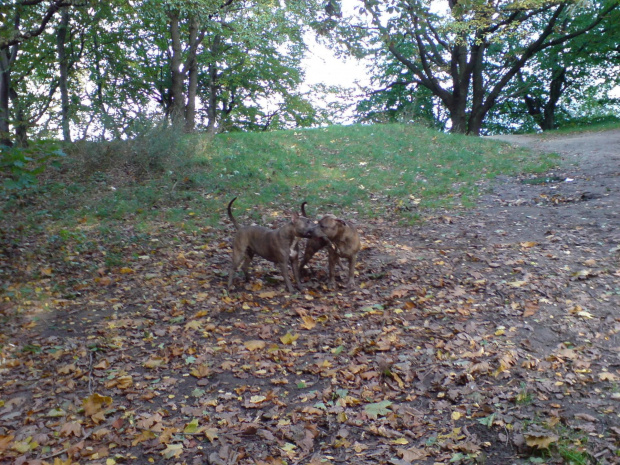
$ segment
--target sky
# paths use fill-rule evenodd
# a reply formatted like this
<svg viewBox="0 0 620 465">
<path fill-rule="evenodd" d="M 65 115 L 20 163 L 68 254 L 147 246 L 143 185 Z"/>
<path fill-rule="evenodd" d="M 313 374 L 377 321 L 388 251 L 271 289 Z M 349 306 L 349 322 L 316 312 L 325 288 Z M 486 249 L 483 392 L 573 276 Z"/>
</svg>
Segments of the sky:
<svg viewBox="0 0 620 465">
<path fill-rule="evenodd" d="M 309 46 L 309 52 L 307 57 L 304 61 L 304 65 L 306 72 L 306 83 L 309 85 L 321 83 L 346 87 L 352 87 L 355 80 L 359 81 L 363 84 L 368 84 L 367 74 L 369 73 L 363 63 L 352 58 L 347 59 L 335 57 L 334 53 L 325 46 L 316 42 L 313 34 L 308 34 L 307 39 Z M 354 7 L 358 0 L 342 0 L 341 4 L 343 15 L 346 16 L 354 14 Z"/>
<path fill-rule="evenodd" d="M 329 85 L 337 85 L 345 87 L 352 87 L 355 80 L 367 82 L 367 77 L 368 72 L 362 62 L 351 58 L 347 59 L 335 57 L 333 52 L 323 45 L 317 43 L 313 38 L 309 38 L 310 50 L 304 61 L 304 65 L 306 72 L 306 83 L 310 85 L 314 84 L 323 83 Z"/>
</svg>

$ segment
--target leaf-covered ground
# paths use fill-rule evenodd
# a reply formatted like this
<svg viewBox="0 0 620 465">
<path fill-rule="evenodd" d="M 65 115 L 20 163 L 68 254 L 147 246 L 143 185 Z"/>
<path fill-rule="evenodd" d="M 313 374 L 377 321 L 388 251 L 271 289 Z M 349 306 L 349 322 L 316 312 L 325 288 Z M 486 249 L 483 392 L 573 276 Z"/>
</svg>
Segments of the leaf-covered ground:
<svg viewBox="0 0 620 465">
<path fill-rule="evenodd" d="M 341 285 L 335 292 L 325 289 L 326 257 L 316 256 L 304 292 L 289 296 L 272 264 L 255 259 L 251 284 L 243 286 L 240 278 L 232 295 L 224 293 L 232 227 L 188 233 L 178 224 L 162 224 L 148 235 L 122 222 L 109 238 L 85 228 L 80 234 L 56 239 L 19 236 L 19 231 L 5 231 L 0 266 L 10 288 L 0 305 L 0 461 L 15 464 L 70 463 L 306 464 L 563 463 L 619 463 L 620 433 L 620 170 L 617 154 L 567 148 L 563 169 L 536 179 L 501 179 L 475 210 L 429 214 L 418 227 L 398 228 L 390 210 L 380 222 L 358 224 L 364 243 L 357 269 L 358 288 L 348 294 Z M 570 164 L 575 153 L 581 157 L 581 168 Z M 609 133 L 620 147 L 619 132 Z M 93 271 L 92 263 L 106 264 Z"/>
</svg>

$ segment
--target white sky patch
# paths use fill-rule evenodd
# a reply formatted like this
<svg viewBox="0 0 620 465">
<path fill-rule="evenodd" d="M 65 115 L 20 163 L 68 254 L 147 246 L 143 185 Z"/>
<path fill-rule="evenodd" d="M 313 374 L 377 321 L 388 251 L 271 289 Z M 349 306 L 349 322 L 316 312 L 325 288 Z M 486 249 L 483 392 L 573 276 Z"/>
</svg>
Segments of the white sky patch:
<svg viewBox="0 0 620 465">
<path fill-rule="evenodd" d="M 324 45 L 317 43 L 313 37 L 308 37 L 309 51 L 308 56 L 304 59 L 303 64 L 306 74 L 305 82 L 309 85 L 323 83 L 327 85 L 335 85 L 345 87 L 354 87 L 357 80 L 363 85 L 369 85 L 369 80 L 368 71 L 363 62 L 352 58 L 342 58 L 336 57 L 332 51 Z"/>
<path fill-rule="evenodd" d="M 326 46 L 316 42 L 314 34 L 308 34 L 306 38 L 309 48 L 309 52 L 303 62 L 303 65 L 306 72 L 306 83 L 310 85 L 322 83 L 328 85 L 333 85 L 345 87 L 356 87 L 355 82 L 357 81 L 364 86 L 370 85 L 369 72 L 363 61 L 352 58 L 348 58 L 336 57 L 334 53 Z M 342 12 L 344 17 L 355 15 L 355 7 L 360 4 L 360 0 L 342 0 L 341 4 Z"/>
</svg>

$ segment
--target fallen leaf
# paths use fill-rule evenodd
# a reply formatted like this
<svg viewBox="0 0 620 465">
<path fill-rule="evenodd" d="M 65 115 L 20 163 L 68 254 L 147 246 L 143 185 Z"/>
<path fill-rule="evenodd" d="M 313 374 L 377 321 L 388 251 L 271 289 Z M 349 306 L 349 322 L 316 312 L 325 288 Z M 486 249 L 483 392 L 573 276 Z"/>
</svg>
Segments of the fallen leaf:
<svg viewBox="0 0 620 465">
<path fill-rule="evenodd" d="M 392 402 L 388 400 L 386 400 L 376 403 L 367 404 L 364 409 L 364 410 L 369 417 L 376 420 L 379 416 L 383 416 L 387 415 L 390 411 L 389 407 L 392 405 Z"/>
<path fill-rule="evenodd" d="M 266 345 L 265 341 L 259 340 L 252 340 L 244 342 L 244 346 L 249 350 L 252 351 L 264 349 Z"/>
<path fill-rule="evenodd" d="M 102 396 L 97 393 L 93 393 L 92 395 L 84 399 L 82 403 L 86 415 L 91 416 L 97 413 L 101 410 L 107 405 L 108 406 L 112 404 L 112 398 L 108 396 Z"/>
<path fill-rule="evenodd" d="M 303 329 L 309 330 L 313 329 L 316 325 L 317 324 L 315 319 L 311 316 L 301 316 L 303 323 L 299 326 Z"/>
<path fill-rule="evenodd" d="M 168 444 L 165 450 L 164 450 L 159 453 L 167 459 L 176 458 L 178 458 L 183 452 L 183 444 Z"/>
<path fill-rule="evenodd" d="M 68 422 L 63 425 L 60 432 L 61 436 L 67 437 L 72 435 L 76 437 L 82 437 L 82 425 L 79 423 L 74 421 L 72 422 Z"/>
<path fill-rule="evenodd" d="M 294 344 L 299 337 L 299 335 L 293 335 L 289 333 L 287 333 L 287 334 L 281 337 L 280 338 L 281 342 L 286 345 L 290 345 Z"/>
<path fill-rule="evenodd" d="M 549 433 L 550 434 L 540 433 L 525 433 L 526 444 L 531 447 L 535 447 L 539 449 L 548 449 L 551 444 L 557 442 L 559 436 Z"/>
<path fill-rule="evenodd" d="M 212 371 L 210 367 L 206 364 L 202 364 L 190 370 L 190 374 L 195 377 L 200 379 L 203 378 L 208 377 L 212 375 Z"/>
</svg>

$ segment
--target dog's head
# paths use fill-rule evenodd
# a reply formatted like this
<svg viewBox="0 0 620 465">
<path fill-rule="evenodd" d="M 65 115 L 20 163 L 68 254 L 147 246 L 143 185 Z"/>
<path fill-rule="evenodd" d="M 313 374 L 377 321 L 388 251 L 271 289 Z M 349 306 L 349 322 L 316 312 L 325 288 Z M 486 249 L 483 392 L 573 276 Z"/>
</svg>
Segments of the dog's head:
<svg viewBox="0 0 620 465">
<path fill-rule="evenodd" d="M 293 213 L 291 218 L 291 222 L 294 227 L 296 235 L 303 238 L 309 238 L 313 236 L 313 231 L 316 226 L 315 222 L 308 218 L 301 216 L 297 213 Z"/>
<path fill-rule="evenodd" d="M 314 232 L 312 233 L 317 237 L 323 237 L 332 240 L 337 239 L 342 234 L 343 230 L 346 226 L 346 222 L 343 220 L 331 214 L 326 214 L 319 220 Z"/>
</svg>

